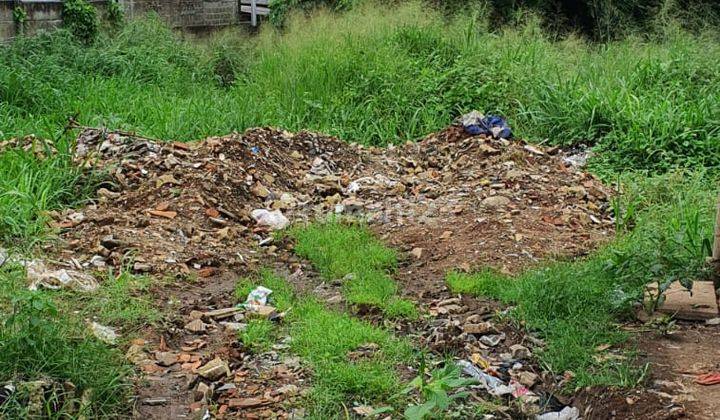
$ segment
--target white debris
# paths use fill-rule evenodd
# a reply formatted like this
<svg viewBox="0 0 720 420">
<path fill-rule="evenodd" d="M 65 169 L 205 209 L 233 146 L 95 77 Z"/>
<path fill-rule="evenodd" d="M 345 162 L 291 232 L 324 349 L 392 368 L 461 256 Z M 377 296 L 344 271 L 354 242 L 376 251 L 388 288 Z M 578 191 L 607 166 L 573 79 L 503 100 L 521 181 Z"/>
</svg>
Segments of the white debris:
<svg viewBox="0 0 720 420">
<path fill-rule="evenodd" d="M 42 261 L 37 260 L 33 260 L 25 263 L 29 285 L 29 290 L 36 290 L 41 287 L 53 290 L 58 290 L 64 288 L 87 292 L 96 290 L 99 286 L 97 282 L 92 275 L 78 271 L 73 270 L 61 269 L 53 270 L 48 268 Z"/>
<path fill-rule="evenodd" d="M 95 337 L 104 342 L 112 345 L 116 344 L 118 336 L 114 329 L 110 327 L 104 326 L 96 322 L 92 322 L 88 324 L 90 328 Z"/>
<path fill-rule="evenodd" d="M 558 412 L 551 412 L 536 416 L 536 420 L 578 420 L 580 416 L 579 408 L 567 406 L 562 410 Z"/>
<path fill-rule="evenodd" d="M 251 212 L 251 217 L 255 220 L 258 225 L 263 226 L 267 226 L 274 230 L 279 230 L 283 229 L 289 225 L 290 221 L 284 216 L 280 210 L 271 211 L 264 209 L 256 209 Z"/>
</svg>

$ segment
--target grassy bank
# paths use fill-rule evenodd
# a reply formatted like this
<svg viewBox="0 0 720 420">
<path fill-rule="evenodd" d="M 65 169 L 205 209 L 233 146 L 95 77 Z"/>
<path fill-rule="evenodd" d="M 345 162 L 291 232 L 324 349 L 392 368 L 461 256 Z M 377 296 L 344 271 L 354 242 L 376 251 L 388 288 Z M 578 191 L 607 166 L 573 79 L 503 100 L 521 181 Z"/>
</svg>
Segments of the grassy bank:
<svg viewBox="0 0 720 420">
<path fill-rule="evenodd" d="M 0 417 L 9 418 L 98 418 L 128 415 L 127 399 L 130 394 L 129 376 L 132 370 L 119 349 L 109 346 L 92 336 L 85 320 L 96 319 L 118 327 L 147 320 L 115 312 L 119 301 L 109 307 L 103 300 L 111 288 L 114 296 L 124 295 L 127 308 L 137 308 L 141 299 L 120 293 L 121 285 L 105 284 L 97 294 L 82 297 L 70 294 L 59 295 L 55 292 L 28 292 L 23 267 L 10 263 L 0 268 L 0 324 L 0 383 L 13 385 L 17 388 L 0 407 Z M 39 381 L 45 384 L 43 390 L 33 390 L 32 381 Z"/>
<path fill-rule="evenodd" d="M 557 375 L 569 370 L 576 374 L 576 386 L 605 385 L 634 386 L 642 376 L 642 370 L 633 365 L 632 344 L 625 345 L 628 335 L 620 330 L 620 321 L 633 317 L 635 303 L 643 300 L 644 286 L 649 283 L 665 284 L 675 280 L 701 279 L 707 274 L 705 264 L 712 235 L 715 205 L 714 183 L 701 176 L 688 177 L 684 174 L 673 174 L 636 184 L 628 181 L 621 211 L 627 216 L 615 241 L 595 254 L 581 260 L 550 263 L 538 269 L 532 269 L 513 280 L 489 269 L 472 275 L 452 273 L 448 276 L 448 284 L 454 292 L 486 296 L 514 305 L 512 316 L 537 333 L 548 343 L 540 353 L 541 360 Z M 615 350 L 602 349 L 606 345 L 615 346 Z"/>
</svg>

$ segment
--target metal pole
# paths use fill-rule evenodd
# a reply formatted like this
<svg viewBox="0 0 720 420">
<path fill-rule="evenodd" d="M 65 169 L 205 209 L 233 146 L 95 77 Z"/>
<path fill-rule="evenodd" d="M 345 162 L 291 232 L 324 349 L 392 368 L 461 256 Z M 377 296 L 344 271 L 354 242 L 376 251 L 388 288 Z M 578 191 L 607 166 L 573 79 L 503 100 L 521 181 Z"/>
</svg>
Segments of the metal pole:
<svg viewBox="0 0 720 420">
<path fill-rule="evenodd" d="M 258 26 L 257 25 L 257 7 L 256 0 L 251 0 L 251 25 L 254 27 Z"/>
</svg>

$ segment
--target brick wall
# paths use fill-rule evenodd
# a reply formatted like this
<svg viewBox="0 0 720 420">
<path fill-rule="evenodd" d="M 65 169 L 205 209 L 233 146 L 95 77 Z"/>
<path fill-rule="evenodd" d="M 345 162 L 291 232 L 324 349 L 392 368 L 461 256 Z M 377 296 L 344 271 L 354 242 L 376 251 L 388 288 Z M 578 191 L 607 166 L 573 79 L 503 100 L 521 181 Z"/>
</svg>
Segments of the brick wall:
<svg viewBox="0 0 720 420">
<path fill-rule="evenodd" d="M 175 28 L 196 31 L 234 25 L 239 22 L 239 0 L 119 0 L 127 17 L 132 18 L 142 16 L 150 12 L 155 12 Z M 28 15 L 27 26 L 27 33 L 31 34 L 59 26 L 62 22 L 62 0 L 0 0 L 0 40 L 12 39 L 16 35 L 16 25 L 13 19 L 13 9 L 18 5 L 26 10 Z M 107 0 L 90 0 L 97 7 L 102 9 Z"/>
</svg>

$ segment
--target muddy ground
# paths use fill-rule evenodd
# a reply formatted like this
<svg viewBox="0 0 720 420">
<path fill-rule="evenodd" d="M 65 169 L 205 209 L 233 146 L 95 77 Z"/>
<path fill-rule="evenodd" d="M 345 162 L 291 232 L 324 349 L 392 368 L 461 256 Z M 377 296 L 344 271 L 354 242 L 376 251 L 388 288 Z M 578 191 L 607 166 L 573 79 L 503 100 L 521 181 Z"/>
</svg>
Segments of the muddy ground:
<svg viewBox="0 0 720 420">
<path fill-rule="evenodd" d="M 546 259 L 583 256 L 612 238 L 614 228 L 608 201 L 613 192 L 592 175 L 574 166 L 572 156 L 561 150 L 465 134 L 460 127 L 451 127 L 415 143 L 380 149 L 353 145 L 311 132 L 290 133 L 268 127 L 191 143 L 161 142 L 103 130 L 85 130 L 78 138 L 77 161 L 108 175 L 93 204 L 56 215 L 61 240 L 55 252 L 57 260 L 86 270 L 125 266 L 160 279 L 153 291 L 159 307 L 171 299 L 179 302 L 165 323 L 148 329 L 126 351 L 138 368 L 137 395 L 133 412 L 137 418 L 201 418 L 206 414 L 221 418 L 302 418 L 302 399 L 313 381 L 303 362 L 285 351 L 287 345 L 280 342 L 267 354 L 253 355 L 240 346 L 230 321 L 237 315 L 208 316 L 207 311 L 232 307 L 238 302 L 233 292 L 237 278 L 255 273 L 260 267 L 272 267 L 300 289 L 331 299 L 340 292 L 322 281 L 310 265 L 293 254 L 290 240 L 273 240 L 271 229 L 252 219 L 253 209 L 280 210 L 293 224 L 337 214 L 363 217 L 378 236 L 405 256 L 395 276 L 401 291 L 429 316 L 418 322 L 392 324 L 397 332 L 440 354 L 450 352 L 465 360 L 477 353 L 496 360 L 515 343 L 532 349 L 541 342 L 510 325 L 500 325 L 507 338 L 498 347 L 488 347 L 462 329 L 469 321 L 491 319 L 500 307 L 498 303 L 451 295 L 443 280 L 449 270 L 469 271 L 490 266 L 506 273 L 517 273 Z M 683 392 L 665 389 L 667 382 L 642 390 L 587 389 L 573 395 L 561 394 L 562 376 L 553 377 L 532 361 L 525 367 L 539 378 L 531 388 L 545 409 L 570 405 L 580 408 L 583 418 L 677 418 L 687 413 L 691 418 L 713 418 L 717 403 L 710 403 L 683 375 L 711 367 L 718 333 L 684 326 L 677 345 L 643 337 L 641 348 L 652 363 L 670 369 L 653 369 L 651 380 L 684 382 Z M 216 357 L 227 363 L 227 373 L 222 380 L 203 378 L 198 371 Z M 515 408 L 497 411 L 499 419 L 531 415 Z M 383 322 L 373 312 L 356 314 L 373 322 Z"/>
</svg>

